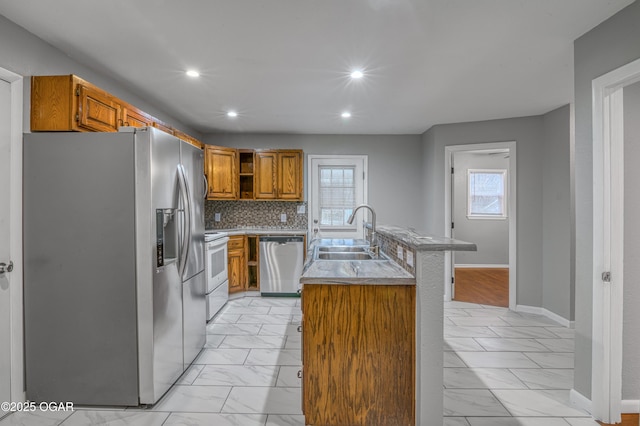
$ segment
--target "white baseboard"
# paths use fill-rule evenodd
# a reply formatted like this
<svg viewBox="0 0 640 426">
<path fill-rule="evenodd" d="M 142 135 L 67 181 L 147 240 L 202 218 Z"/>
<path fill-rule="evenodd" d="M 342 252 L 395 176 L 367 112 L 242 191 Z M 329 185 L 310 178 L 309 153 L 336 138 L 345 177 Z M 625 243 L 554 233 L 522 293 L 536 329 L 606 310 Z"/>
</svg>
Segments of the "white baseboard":
<svg viewBox="0 0 640 426">
<path fill-rule="evenodd" d="M 622 400 L 621 403 L 621 412 L 626 414 L 631 413 L 639 413 L 640 411 L 640 400 Z"/>
<path fill-rule="evenodd" d="M 581 409 L 591 414 L 592 406 L 592 401 L 587 398 L 574 389 L 570 389 L 570 401 L 573 406 L 579 409 Z M 634 414 L 640 412 L 640 400 L 621 400 L 621 413 L 626 414 Z"/>
<path fill-rule="evenodd" d="M 541 315 L 546 317 L 556 322 L 562 326 L 570 328 L 574 328 L 574 321 L 571 321 L 559 315 L 544 308 L 524 305 L 516 305 L 516 311 L 518 312 L 531 313 Z"/>
<path fill-rule="evenodd" d="M 455 264 L 454 267 L 457 268 L 504 268 L 508 269 L 509 268 L 509 264 Z"/>
<path fill-rule="evenodd" d="M 587 413 L 591 414 L 592 408 L 592 401 L 584 396 L 580 393 L 574 389 L 570 389 L 570 401 L 573 406 L 577 408 L 587 412 Z"/>
</svg>

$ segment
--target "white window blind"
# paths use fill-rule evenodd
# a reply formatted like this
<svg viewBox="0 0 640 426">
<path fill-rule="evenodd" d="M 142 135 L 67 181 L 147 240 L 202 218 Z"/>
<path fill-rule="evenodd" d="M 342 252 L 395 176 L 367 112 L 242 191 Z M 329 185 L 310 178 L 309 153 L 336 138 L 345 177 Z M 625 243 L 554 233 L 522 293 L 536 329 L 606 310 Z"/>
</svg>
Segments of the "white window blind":
<svg viewBox="0 0 640 426">
<path fill-rule="evenodd" d="M 506 170 L 477 170 L 469 169 L 468 174 L 468 218 L 506 218 Z"/>
<path fill-rule="evenodd" d="M 347 224 L 347 220 L 355 208 L 356 200 L 355 167 L 333 166 L 318 166 L 319 178 L 319 194 L 320 228 L 352 228 L 355 226 Z"/>
</svg>

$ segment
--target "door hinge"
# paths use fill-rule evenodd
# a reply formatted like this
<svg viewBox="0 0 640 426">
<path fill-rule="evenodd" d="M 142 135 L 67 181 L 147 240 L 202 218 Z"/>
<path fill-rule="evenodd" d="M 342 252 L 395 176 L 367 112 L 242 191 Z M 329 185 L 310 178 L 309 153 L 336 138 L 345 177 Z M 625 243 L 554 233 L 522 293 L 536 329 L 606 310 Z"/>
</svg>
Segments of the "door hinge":
<svg viewBox="0 0 640 426">
<path fill-rule="evenodd" d="M 451 174 L 454 174 L 454 167 L 451 167 Z"/>
<path fill-rule="evenodd" d="M 77 87 L 75 92 L 76 96 L 80 96 L 80 89 L 81 88 Z"/>
<path fill-rule="evenodd" d="M 454 222 L 451 222 L 451 229 L 454 229 Z"/>
<path fill-rule="evenodd" d="M 606 271 L 608 272 L 602 272 L 602 281 L 605 282 L 610 283 L 611 281 L 611 272 Z"/>
<path fill-rule="evenodd" d="M 453 276 L 452 278 L 451 276 L 451 283 L 454 284 L 454 280 L 455 281 Z"/>
</svg>

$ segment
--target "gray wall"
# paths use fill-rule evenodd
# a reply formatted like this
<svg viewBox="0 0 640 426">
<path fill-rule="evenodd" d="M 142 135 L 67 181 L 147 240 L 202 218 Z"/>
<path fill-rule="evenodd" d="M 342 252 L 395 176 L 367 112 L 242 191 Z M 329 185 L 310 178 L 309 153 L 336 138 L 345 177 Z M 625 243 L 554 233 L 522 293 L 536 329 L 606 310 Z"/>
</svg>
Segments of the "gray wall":
<svg viewBox="0 0 640 426">
<path fill-rule="evenodd" d="M 516 141 L 517 159 L 517 304 L 544 308 L 568 320 L 573 320 L 571 305 L 572 296 L 570 252 L 572 237 L 572 223 L 570 165 L 571 160 L 570 109 L 568 105 L 541 116 L 536 116 L 479 122 L 439 125 L 433 127 L 423 134 L 423 150 L 426 224 L 427 232 L 443 235 L 445 231 L 444 210 L 445 146 L 508 141 Z M 544 226 L 549 226 L 553 232 L 547 232 Z"/>
<path fill-rule="evenodd" d="M 305 154 L 305 200 L 308 194 L 306 171 L 308 154 L 349 154 L 368 155 L 368 203 L 372 205 L 376 211 L 378 224 L 396 225 L 415 228 L 417 230 L 424 230 L 424 213 L 422 209 L 424 193 L 422 189 L 422 147 L 420 135 L 325 135 L 269 134 L 207 134 L 202 141 L 208 144 L 242 148 L 252 148 L 303 149 Z"/>
<path fill-rule="evenodd" d="M 572 138 L 570 133 L 571 107 L 567 105 L 543 115 L 543 151 L 542 172 L 543 198 L 542 202 L 543 274 L 543 307 L 567 319 L 573 320 L 575 316 L 573 306 L 575 284 L 572 280 L 571 268 L 573 264 L 571 256 L 574 222 L 571 206 L 571 178 L 570 171 Z"/>
<path fill-rule="evenodd" d="M 640 180 L 640 169 L 638 165 L 640 161 L 640 83 L 624 88 L 624 150 L 625 154 L 624 165 L 624 231 L 624 278 L 623 331 L 622 398 L 628 400 L 640 400 L 640 337 L 640 290 L 640 284 L 637 279 L 640 275 L 640 225 L 637 220 L 640 216 L 640 194 L 638 190 L 638 184 Z"/>
<path fill-rule="evenodd" d="M 182 123 L 161 110 L 135 95 L 133 90 L 122 83 L 109 78 L 99 72 L 77 62 L 62 52 L 0 15 L 0 67 L 26 77 L 33 75 L 52 75 L 75 74 L 86 80 L 164 121 L 171 125 L 196 137 L 201 137 L 200 133 Z M 23 126 L 25 133 L 30 130 L 30 79 L 24 78 L 24 117 Z"/>
<path fill-rule="evenodd" d="M 591 398 L 591 352 L 593 248 L 592 217 L 593 202 L 592 195 L 593 162 L 592 151 L 592 83 L 593 79 L 630 62 L 640 57 L 640 2 L 636 1 L 575 41 L 574 46 L 575 121 L 576 129 L 575 152 L 576 269 L 575 331 L 575 370 L 574 389 L 587 398 Z"/>
<path fill-rule="evenodd" d="M 519 305 L 542 306 L 542 212 L 542 164 L 543 118 L 540 116 L 528 117 L 478 122 L 441 125 L 434 126 L 423 135 L 424 149 L 430 154 L 424 156 L 425 174 L 428 180 L 424 183 L 425 188 L 427 228 L 428 232 L 438 235 L 444 235 L 445 230 L 444 211 L 445 146 L 495 142 L 516 141 L 517 151 L 517 290 L 516 300 Z"/>
<path fill-rule="evenodd" d="M 488 265 L 509 265 L 509 221 L 505 219 L 471 219 L 467 218 L 468 182 L 468 169 L 509 169 L 509 160 L 504 153 L 487 154 L 460 152 L 454 152 L 453 164 L 455 171 L 453 181 L 454 192 L 453 197 L 453 220 L 455 224 L 454 235 L 456 239 L 474 242 L 479 250 L 475 252 L 459 252 L 454 255 L 456 265 L 465 264 Z"/>
</svg>

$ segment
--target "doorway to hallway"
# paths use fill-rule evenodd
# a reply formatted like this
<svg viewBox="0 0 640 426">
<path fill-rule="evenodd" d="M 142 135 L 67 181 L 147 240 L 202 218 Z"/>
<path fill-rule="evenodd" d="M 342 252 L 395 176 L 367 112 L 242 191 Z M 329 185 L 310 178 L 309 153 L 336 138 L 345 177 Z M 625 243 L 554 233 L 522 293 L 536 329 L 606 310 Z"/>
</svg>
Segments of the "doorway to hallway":
<svg viewBox="0 0 640 426">
<path fill-rule="evenodd" d="M 445 260 L 446 285 L 445 290 L 445 300 L 452 300 L 506 307 L 515 309 L 516 297 L 516 142 L 497 142 L 450 146 L 445 147 L 446 172 L 445 185 L 445 235 L 453 238 L 475 243 L 479 251 L 447 254 Z"/>
</svg>

